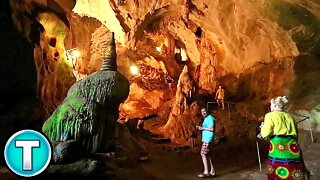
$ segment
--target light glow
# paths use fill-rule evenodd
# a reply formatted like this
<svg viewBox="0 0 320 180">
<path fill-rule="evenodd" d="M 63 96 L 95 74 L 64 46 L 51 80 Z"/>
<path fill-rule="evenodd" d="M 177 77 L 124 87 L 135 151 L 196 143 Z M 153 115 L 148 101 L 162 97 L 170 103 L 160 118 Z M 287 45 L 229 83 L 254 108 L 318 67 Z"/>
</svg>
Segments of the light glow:
<svg viewBox="0 0 320 180">
<path fill-rule="evenodd" d="M 80 51 L 77 50 L 77 48 L 71 48 L 73 49 L 66 50 L 67 63 L 72 66 L 72 70 L 75 77 L 77 81 L 84 78 L 86 76 L 78 71 L 80 67 L 81 63 L 77 62 L 80 60 L 81 62 L 81 55 Z M 72 63 L 69 63 L 70 62 Z"/>
<path fill-rule="evenodd" d="M 71 56 L 75 58 L 79 58 L 81 54 L 78 50 L 73 50 L 70 52 L 70 56 Z"/>
<path fill-rule="evenodd" d="M 80 51 L 77 50 L 77 48 L 71 48 L 73 49 L 66 50 L 67 61 L 68 60 L 77 60 L 75 59 L 80 58 L 81 54 Z"/>
<path fill-rule="evenodd" d="M 185 50 L 181 48 L 181 61 L 187 61 L 188 59 L 188 58 L 187 54 Z"/>
<path fill-rule="evenodd" d="M 130 68 L 131 74 L 136 75 L 140 74 L 139 73 L 139 70 L 137 66 L 134 65 L 130 66 Z"/>
<path fill-rule="evenodd" d="M 157 50 L 160 54 L 162 50 L 161 47 L 156 47 L 156 52 Z"/>
</svg>

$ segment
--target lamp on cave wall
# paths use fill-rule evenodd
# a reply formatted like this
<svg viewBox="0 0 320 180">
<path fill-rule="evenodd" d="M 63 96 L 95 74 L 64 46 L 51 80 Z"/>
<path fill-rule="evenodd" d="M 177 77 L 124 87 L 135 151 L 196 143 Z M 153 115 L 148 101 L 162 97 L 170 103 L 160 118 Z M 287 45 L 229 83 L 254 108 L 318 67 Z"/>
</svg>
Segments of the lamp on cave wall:
<svg viewBox="0 0 320 180">
<path fill-rule="evenodd" d="M 72 68 L 73 73 L 77 81 L 83 78 L 83 77 L 77 69 L 76 67 L 78 66 L 78 62 L 81 57 L 81 53 L 75 48 L 73 48 L 66 51 L 67 60 L 71 60 Z"/>
<path fill-rule="evenodd" d="M 156 51 L 160 53 L 161 53 L 162 50 L 161 47 L 156 47 Z"/>
<path fill-rule="evenodd" d="M 188 57 L 185 50 L 181 48 L 181 60 L 182 62 L 186 62 L 188 59 Z"/>
<path fill-rule="evenodd" d="M 131 74 L 135 75 L 135 76 L 139 75 L 139 68 L 136 66 L 135 65 L 131 65 L 130 68 Z"/>
<path fill-rule="evenodd" d="M 75 69 L 77 65 L 78 61 L 79 57 L 80 59 L 81 53 L 76 49 L 78 48 L 73 48 L 66 51 L 67 60 L 71 60 L 73 70 L 74 69 Z"/>
<path fill-rule="evenodd" d="M 175 48 L 174 51 L 175 58 L 178 63 L 184 63 L 188 61 L 188 57 L 185 49 L 181 48 Z"/>
</svg>

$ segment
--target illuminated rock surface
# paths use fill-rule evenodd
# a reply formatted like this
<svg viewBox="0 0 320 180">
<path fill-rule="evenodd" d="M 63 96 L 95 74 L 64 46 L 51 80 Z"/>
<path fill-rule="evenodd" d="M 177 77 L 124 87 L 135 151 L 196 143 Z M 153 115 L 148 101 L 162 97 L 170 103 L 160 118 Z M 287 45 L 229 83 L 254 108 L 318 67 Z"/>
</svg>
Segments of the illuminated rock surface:
<svg viewBox="0 0 320 180">
<path fill-rule="evenodd" d="M 215 105 L 211 104 L 215 116 L 221 120 L 218 124 L 228 137 L 244 137 L 252 140 L 255 136 L 254 129 L 267 111 L 270 98 L 277 95 L 287 95 L 290 101 L 289 112 L 295 115 L 297 121 L 302 119 L 301 115 L 310 117 L 311 126 L 314 131 L 319 131 L 320 118 L 319 114 L 320 90 L 319 78 L 320 74 L 319 56 L 320 48 L 320 3 L 316 0 L 272 0 L 242 1 L 234 0 L 222 1 L 200 0 L 163 0 L 157 1 L 123 0 L 98 1 L 82 0 L 10 0 L 13 20 L 17 29 L 34 47 L 32 54 L 36 73 L 36 92 L 41 104 L 37 109 L 37 117 L 42 120 L 48 118 L 67 96 L 68 89 L 79 79 L 88 77 L 99 69 L 102 63 L 103 51 L 110 32 L 115 32 L 117 41 L 118 69 L 130 82 L 130 95 L 120 107 L 120 118 L 134 121 L 148 117 L 145 124 L 152 132 L 163 135 L 180 144 L 188 144 L 194 130 L 194 125 L 202 121 L 198 109 L 202 106 L 206 106 L 207 101 L 214 101 L 214 94 L 219 84 L 225 88 L 227 101 L 235 103 L 230 105 L 230 112 L 216 110 Z M 17 74 L 10 75 L 11 64 L 22 57 L 2 55 L 4 71 L 2 79 L 10 83 L 9 78 L 18 79 Z M 81 53 L 81 57 L 76 59 L 77 64 L 73 69 L 71 60 L 67 58 L 66 52 L 76 47 Z M 184 66 L 188 69 L 188 78 L 194 85 L 182 81 L 185 73 Z M 141 73 L 134 75 L 130 73 L 130 66 L 137 66 Z M 309 124 L 303 122 L 299 124 L 300 129 L 309 130 Z M 13 119 L 18 122 L 20 118 L 9 118 L 5 115 L 3 119 Z M 188 90 L 192 90 L 192 97 L 188 97 Z M 14 82 L 11 87 L 16 87 Z M 86 101 L 80 101 L 84 105 Z"/>
</svg>

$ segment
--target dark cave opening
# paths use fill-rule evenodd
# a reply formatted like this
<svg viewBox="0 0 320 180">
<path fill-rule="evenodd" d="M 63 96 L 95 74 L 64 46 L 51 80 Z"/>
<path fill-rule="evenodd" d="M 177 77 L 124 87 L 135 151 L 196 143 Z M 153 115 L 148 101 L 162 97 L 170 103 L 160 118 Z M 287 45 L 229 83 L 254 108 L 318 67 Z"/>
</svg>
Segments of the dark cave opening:
<svg viewBox="0 0 320 180">
<path fill-rule="evenodd" d="M 17 31 L 12 21 L 10 11 L 2 11 L 1 8 L 0 23 L 0 79 L 1 83 L 0 88 L 0 127 L 5 127 L 0 132 L 0 146 L 2 151 L 6 140 L 15 132 L 19 130 L 28 128 L 39 129 L 40 125 L 37 115 L 38 100 L 36 96 L 37 87 L 36 70 L 33 58 L 33 48 L 29 41 Z M 0 161 L 3 160 L 1 156 Z M 20 123 L 22 122 L 28 122 L 26 123 Z"/>
<path fill-rule="evenodd" d="M 196 32 L 195 30 L 195 35 L 199 38 L 201 38 L 202 32 L 202 31 L 201 27 L 197 27 Z"/>
</svg>

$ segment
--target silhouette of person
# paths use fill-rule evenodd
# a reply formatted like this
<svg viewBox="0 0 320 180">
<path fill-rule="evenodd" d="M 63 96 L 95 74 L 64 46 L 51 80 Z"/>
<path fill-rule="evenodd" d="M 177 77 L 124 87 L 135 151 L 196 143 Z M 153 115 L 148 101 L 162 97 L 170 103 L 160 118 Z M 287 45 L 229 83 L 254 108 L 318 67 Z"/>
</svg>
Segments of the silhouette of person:
<svg viewBox="0 0 320 180">
<path fill-rule="evenodd" d="M 223 90 L 222 86 L 219 86 L 219 87 L 216 93 L 215 98 L 218 104 L 219 107 L 221 102 L 221 104 L 222 109 L 224 109 L 224 105 L 225 93 L 224 88 Z"/>
</svg>

